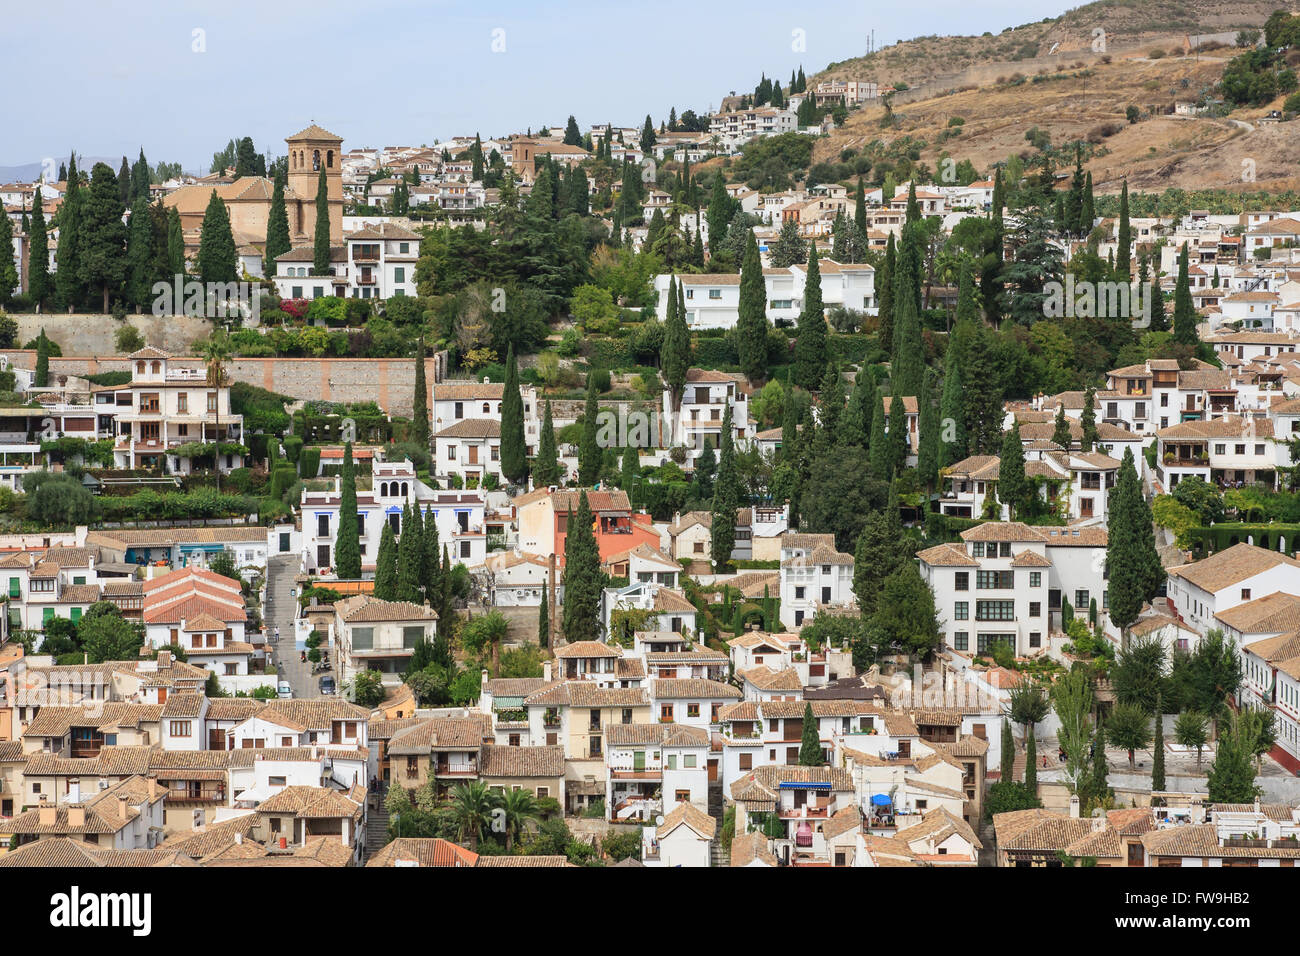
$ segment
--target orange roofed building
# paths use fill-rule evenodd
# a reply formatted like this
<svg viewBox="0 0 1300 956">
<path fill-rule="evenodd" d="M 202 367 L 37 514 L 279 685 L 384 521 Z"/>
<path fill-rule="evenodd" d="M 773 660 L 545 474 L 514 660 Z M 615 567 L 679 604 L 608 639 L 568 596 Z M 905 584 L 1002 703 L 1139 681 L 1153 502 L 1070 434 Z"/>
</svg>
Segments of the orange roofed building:
<svg viewBox="0 0 1300 956">
<path fill-rule="evenodd" d="M 518 525 L 520 551 L 543 556 L 556 555 L 557 567 L 563 567 L 569 513 L 578 511 L 582 489 L 559 489 L 541 488 L 513 499 Z M 656 549 L 660 546 L 660 535 L 651 527 L 651 517 L 647 514 L 633 512 L 626 494 L 623 490 L 587 490 L 586 495 L 593 516 L 593 528 L 602 564 L 644 543 Z"/>
</svg>

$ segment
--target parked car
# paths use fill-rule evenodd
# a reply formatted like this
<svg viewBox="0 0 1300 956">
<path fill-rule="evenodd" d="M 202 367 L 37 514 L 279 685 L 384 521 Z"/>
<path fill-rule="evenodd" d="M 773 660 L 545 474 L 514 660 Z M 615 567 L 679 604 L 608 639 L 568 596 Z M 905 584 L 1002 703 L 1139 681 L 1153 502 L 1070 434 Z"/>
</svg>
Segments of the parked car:
<svg viewBox="0 0 1300 956">
<path fill-rule="evenodd" d="M 321 677 L 318 684 L 321 695 L 334 695 L 336 691 L 335 679 L 331 676 L 327 675 Z"/>
<path fill-rule="evenodd" d="M 279 698 L 290 698 L 293 696 L 291 686 L 287 680 L 280 679 L 278 683 L 277 690 L 277 694 Z"/>
</svg>

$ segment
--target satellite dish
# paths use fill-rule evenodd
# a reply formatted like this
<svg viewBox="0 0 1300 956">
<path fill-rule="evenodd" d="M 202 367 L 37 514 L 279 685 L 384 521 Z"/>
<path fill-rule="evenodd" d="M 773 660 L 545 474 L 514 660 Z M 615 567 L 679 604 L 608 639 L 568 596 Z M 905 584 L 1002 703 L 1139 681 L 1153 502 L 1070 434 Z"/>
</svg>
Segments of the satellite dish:
<svg viewBox="0 0 1300 956">
<path fill-rule="evenodd" d="M 655 821 L 657 826 L 662 826 L 666 818 L 661 814 L 656 817 Z"/>
</svg>

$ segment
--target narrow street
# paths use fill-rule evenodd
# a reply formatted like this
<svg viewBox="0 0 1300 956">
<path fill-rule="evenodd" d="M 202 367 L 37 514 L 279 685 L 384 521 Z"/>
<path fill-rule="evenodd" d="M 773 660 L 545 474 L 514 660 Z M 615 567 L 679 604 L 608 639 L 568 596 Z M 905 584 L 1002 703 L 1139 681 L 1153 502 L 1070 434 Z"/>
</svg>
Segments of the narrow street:
<svg viewBox="0 0 1300 956">
<path fill-rule="evenodd" d="M 268 559 L 265 623 L 277 665 L 278 678 L 289 681 L 295 698 L 319 696 L 316 677 L 311 674 L 311 665 L 300 660 L 294 639 L 294 618 L 296 597 L 293 593 L 295 576 L 300 565 L 295 555 L 275 555 Z M 280 636 L 277 640 L 274 636 L 278 627 Z"/>
</svg>

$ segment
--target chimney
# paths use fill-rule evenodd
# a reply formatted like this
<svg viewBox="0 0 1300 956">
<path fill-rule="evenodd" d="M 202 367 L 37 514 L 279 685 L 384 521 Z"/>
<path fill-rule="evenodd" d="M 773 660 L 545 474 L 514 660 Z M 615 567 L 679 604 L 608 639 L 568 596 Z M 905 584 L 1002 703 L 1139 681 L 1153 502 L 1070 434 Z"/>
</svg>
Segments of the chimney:
<svg viewBox="0 0 1300 956">
<path fill-rule="evenodd" d="M 236 845 L 242 845 L 243 841 L 243 834 L 237 831 L 234 836 L 234 841 Z"/>
<path fill-rule="evenodd" d="M 148 782 L 148 794 L 150 802 L 153 802 L 156 798 L 157 787 L 156 780 L 151 777 Z"/>
<path fill-rule="evenodd" d="M 543 677 L 545 682 L 549 684 L 552 680 L 552 663 L 550 660 L 546 660 L 543 665 Z"/>
<path fill-rule="evenodd" d="M 481 672 L 481 683 L 484 687 L 486 685 L 489 679 L 489 673 L 487 669 L 483 669 Z"/>
<path fill-rule="evenodd" d="M 1080 816 L 1080 803 L 1078 795 L 1072 795 L 1070 799 L 1069 810 L 1070 819 L 1078 819 Z"/>
<path fill-rule="evenodd" d="M 44 803 L 39 808 L 38 818 L 41 826 L 54 826 L 57 820 L 57 807 Z"/>
<path fill-rule="evenodd" d="M 119 795 L 118 802 L 119 816 L 121 820 L 125 822 L 128 817 L 128 798 L 124 795 Z"/>
<path fill-rule="evenodd" d="M 68 825 L 71 827 L 81 827 L 85 825 L 85 806 L 70 806 L 68 809 Z"/>
</svg>

